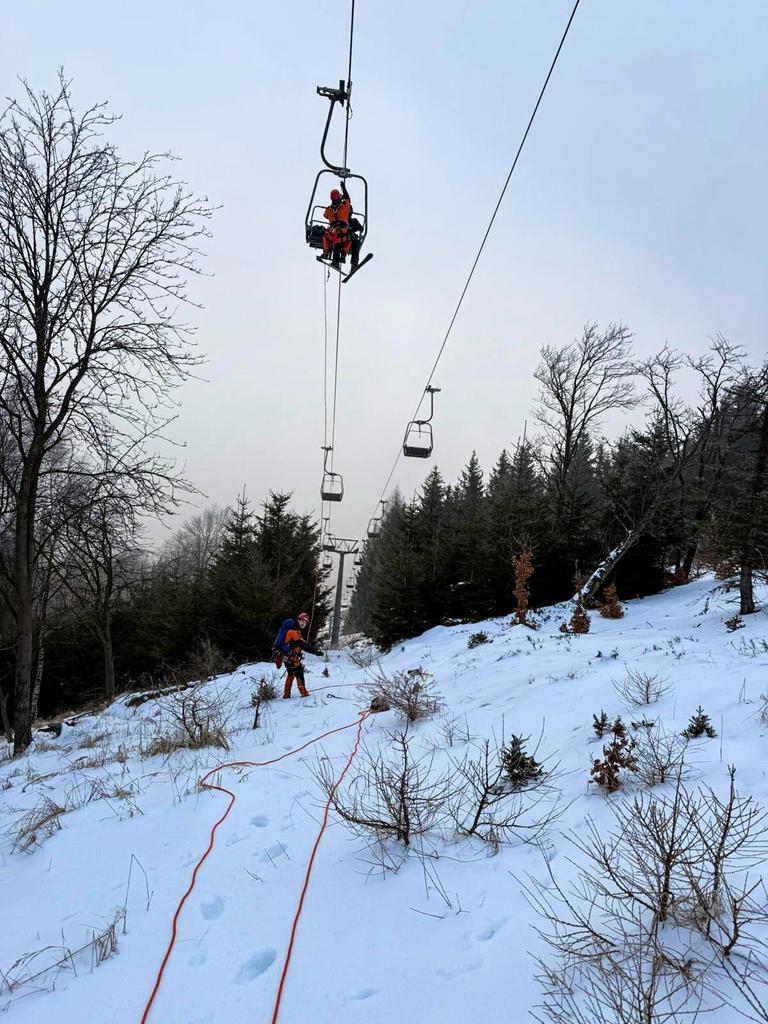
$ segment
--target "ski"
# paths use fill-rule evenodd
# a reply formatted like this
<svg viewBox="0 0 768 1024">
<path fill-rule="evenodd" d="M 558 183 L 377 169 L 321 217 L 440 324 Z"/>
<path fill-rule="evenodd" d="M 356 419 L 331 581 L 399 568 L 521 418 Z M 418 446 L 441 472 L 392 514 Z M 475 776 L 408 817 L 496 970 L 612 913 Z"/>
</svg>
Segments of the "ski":
<svg viewBox="0 0 768 1024">
<path fill-rule="evenodd" d="M 373 258 L 373 253 L 368 253 L 363 260 L 358 263 L 358 265 L 345 276 L 343 276 L 343 283 L 347 283 L 360 269 Z"/>
</svg>

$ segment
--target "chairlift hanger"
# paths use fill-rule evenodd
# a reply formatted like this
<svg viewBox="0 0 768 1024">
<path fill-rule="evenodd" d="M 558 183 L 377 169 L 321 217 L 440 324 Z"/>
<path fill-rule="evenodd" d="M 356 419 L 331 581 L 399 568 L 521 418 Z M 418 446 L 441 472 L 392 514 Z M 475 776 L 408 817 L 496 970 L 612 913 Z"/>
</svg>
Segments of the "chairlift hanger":
<svg viewBox="0 0 768 1024">
<path fill-rule="evenodd" d="M 431 423 L 434 415 L 434 394 L 438 393 L 441 389 L 428 385 L 425 389 L 425 394 L 429 394 L 430 400 L 430 412 L 427 418 L 411 420 L 406 429 L 403 442 L 403 456 L 414 458 L 430 458 L 434 447 L 433 434 Z"/>
<path fill-rule="evenodd" d="M 351 92 L 351 81 L 347 82 L 341 79 L 338 88 L 317 86 L 317 94 L 331 101 L 320 146 L 320 156 L 324 166 L 316 176 L 305 218 L 305 238 L 310 248 L 323 250 L 323 240 L 329 225 L 323 216 L 323 212 L 328 204 L 317 199 L 318 193 L 323 175 L 330 175 L 341 179 L 345 186 L 348 181 L 356 180 L 362 183 L 362 211 L 352 208 L 353 215 L 362 227 L 356 234 L 357 245 L 362 249 L 368 230 L 368 181 L 360 175 L 354 174 L 343 164 L 330 162 L 326 154 L 326 146 L 335 107 L 337 103 L 349 111 L 349 100 Z M 373 254 L 369 253 L 350 272 L 345 273 L 346 254 L 343 252 L 337 263 L 320 255 L 316 258 L 324 265 L 339 272 L 345 284 L 361 267 L 371 259 Z M 346 140 L 345 142 L 344 162 L 346 162 Z"/>
</svg>

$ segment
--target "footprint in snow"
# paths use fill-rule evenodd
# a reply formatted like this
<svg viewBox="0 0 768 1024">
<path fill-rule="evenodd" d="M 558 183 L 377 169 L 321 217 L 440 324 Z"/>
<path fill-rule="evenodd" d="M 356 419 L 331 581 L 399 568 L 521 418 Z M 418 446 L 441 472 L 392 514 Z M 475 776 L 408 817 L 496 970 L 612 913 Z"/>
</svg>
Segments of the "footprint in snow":
<svg viewBox="0 0 768 1024">
<path fill-rule="evenodd" d="M 497 921 L 490 924 L 477 935 L 477 939 L 482 942 L 489 941 L 496 935 L 507 922 L 508 918 L 502 918 Z"/>
<path fill-rule="evenodd" d="M 354 994 L 349 997 L 352 1000 L 364 1000 L 372 997 L 378 994 L 378 990 L 374 988 L 365 988 Z"/>
<path fill-rule="evenodd" d="M 200 966 L 205 963 L 207 958 L 204 952 L 201 951 L 194 954 L 188 961 L 188 965 L 193 967 Z"/>
<path fill-rule="evenodd" d="M 251 824 L 258 828 L 263 828 L 268 826 L 269 822 L 269 818 L 264 815 L 257 815 L 251 818 Z"/>
<path fill-rule="evenodd" d="M 275 859 L 288 856 L 286 846 L 283 844 L 276 844 L 267 848 L 258 859 L 259 863 L 264 863 L 273 862 L 274 864 Z"/>
<path fill-rule="evenodd" d="M 241 985 L 249 983 L 259 976 L 266 972 L 276 959 L 276 951 L 273 949 L 265 949 L 254 954 L 247 960 L 243 962 L 233 983 Z"/>
<path fill-rule="evenodd" d="M 224 910 L 225 903 L 221 896 L 217 896 L 212 899 L 201 903 L 201 913 L 204 919 L 211 921 L 220 918 Z"/>
</svg>

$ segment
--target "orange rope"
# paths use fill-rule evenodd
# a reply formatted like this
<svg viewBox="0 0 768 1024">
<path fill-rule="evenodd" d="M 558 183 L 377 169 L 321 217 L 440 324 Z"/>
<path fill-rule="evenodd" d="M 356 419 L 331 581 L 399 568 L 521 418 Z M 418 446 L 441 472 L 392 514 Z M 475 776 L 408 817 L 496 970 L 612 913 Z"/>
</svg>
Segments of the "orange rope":
<svg viewBox="0 0 768 1024">
<path fill-rule="evenodd" d="M 190 882 L 177 907 L 172 920 L 171 936 L 156 977 L 155 983 L 142 1015 L 140 1024 L 146 1024 L 152 1007 L 161 985 L 165 970 L 176 942 L 179 916 L 195 886 L 199 870 L 213 849 L 217 830 L 229 815 L 236 800 L 235 794 L 229 789 L 207 782 L 211 776 L 227 768 L 244 767 L 263 767 L 275 764 L 302 751 L 327 737 L 357 726 L 357 734 L 354 746 L 342 772 L 330 791 L 326 804 L 321 826 L 315 841 L 308 864 L 297 910 L 292 925 L 289 944 L 281 976 L 271 1024 L 277 1021 L 285 982 L 292 954 L 297 928 L 317 851 L 327 824 L 333 797 L 359 748 L 363 722 L 372 712 L 363 711 L 356 721 L 327 731 L 301 745 L 274 758 L 263 762 L 247 761 L 236 761 L 218 765 L 203 776 L 200 783 L 201 788 L 222 793 L 229 797 L 227 807 L 211 828 L 208 846 L 194 867 Z"/>
<path fill-rule="evenodd" d="M 317 851 L 323 834 L 327 826 L 330 809 L 335 793 L 343 780 L 359 748 L 363 722 L 372 712 L 367 711 L 360 714 L 355 744 L 341 773 L 331 789 L 327 799 L 321 826 L 319 830 L 309 859 L 297 908 L 292 924 L 289 942 L 279 984 L 272 1017 L 271 1024 L 277 1024 L 286 979 L 293 951 L 299 919 L 301 915 Z"/>
</svg>

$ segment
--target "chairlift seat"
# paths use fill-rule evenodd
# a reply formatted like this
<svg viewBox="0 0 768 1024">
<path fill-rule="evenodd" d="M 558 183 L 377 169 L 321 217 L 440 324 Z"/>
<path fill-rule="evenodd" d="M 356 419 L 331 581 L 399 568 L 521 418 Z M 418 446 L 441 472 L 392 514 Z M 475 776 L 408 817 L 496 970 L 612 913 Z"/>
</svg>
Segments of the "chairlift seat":
<svg viewBox="0 0 768 1024">
<path fill-rule="evenodd" d="M 341 474 L 330 471 L 326 471 L 323 477 L 321 487 L 321 497 L 323 501 L 338 502 L 342 500 L 344 492 L 343 481 Z"/>
<path fill-rule="evenodd" d="M 407 428 L 403 444 L 403 453 L 405 457 L 420 458 L 429 458 L 433 450 L 433 438 L 431 426 L 427 422 L 421 421 L 412 421 Z"/>
</svg>

